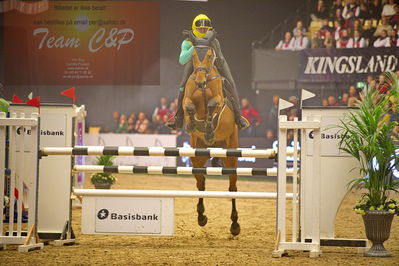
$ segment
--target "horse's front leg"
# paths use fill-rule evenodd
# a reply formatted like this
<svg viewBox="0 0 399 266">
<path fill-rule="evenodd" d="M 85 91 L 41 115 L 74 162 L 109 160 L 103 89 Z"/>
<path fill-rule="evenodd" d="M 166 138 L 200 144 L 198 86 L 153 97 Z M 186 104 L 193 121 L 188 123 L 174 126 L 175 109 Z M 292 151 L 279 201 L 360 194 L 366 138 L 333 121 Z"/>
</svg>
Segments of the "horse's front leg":
<svg viewBox="0 0 399 266">
<path fill-rule="evenodd" d="M 208 144 L 212 145 L 214 142 L 214 135 L 213 118 L 216 108 L 220 107 L 221 103 L 221 98 L 217 96 L 212 98 L 208 101 L 207 108 L 206 120 L 205 131 L 205 140 L 206 140 Z"/>
<path fill-rule="evenodd" d="M 203 198 L 199 198 L 197 205 L 198 220 L 198 224 L 201 226 L 205 226 L 207 223 L 207 217 L 208 216 L 204 215 L 205 209 L 204 205 Z M 200 174 L 196 174 L 195 176 L 197 183 L 197 189 L 200 191 L 205 191 L 205 179 L 204 175 Z M 202 167 L 206 164 L 204 163 L 210 158 L 198 157 L 194 157 L 190 159 L 192 160 L 193 167 Z"/>
<path fill-rule="evenodd" d="M 188 116 L 188 121 L 186 125 L 186 128 L 187 132 L 191 132 L 195 130 L 195 118 L 196 108 L 194 104 L 190 98 L 189 97 L 185 97 L 183 101 L 183 107 L 185 112 Z"/>
</svg>

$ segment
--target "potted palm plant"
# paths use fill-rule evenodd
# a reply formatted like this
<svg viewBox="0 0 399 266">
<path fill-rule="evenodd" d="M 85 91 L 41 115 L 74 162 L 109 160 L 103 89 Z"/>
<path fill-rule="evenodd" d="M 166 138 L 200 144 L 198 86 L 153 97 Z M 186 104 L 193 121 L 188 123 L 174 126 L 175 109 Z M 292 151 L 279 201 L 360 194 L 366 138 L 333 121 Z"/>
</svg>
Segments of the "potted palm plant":
<svg viewBox="0 0 399 266">
<path fill-rule="evenodd" d="M 112 185 L 116 182 L 116 178 L 111 174 L 113 173 L 94 173 L 91 177 L 91 182 L 95 187 L 97 189 L 110 189 Z M 111 166 L 113 165 L 114 156 L 110 155 L 103 155 L 96 158 L 97 160 L 96 164 L 98 165 Z"/>
<path fill-rule="evenodd" d="M 392 255 L 383 247 L 383 242 L 389 238 L 392 220 L 394 215 L 399 215 L 399 200 L 392 197 L 398 191 L 399 181 L 394 178 L 393 171 L 399 161 L 399 156 L 395 151 L 396 149 L 394 141 L 396 136 L 394 130 L 398 126 L 398 122 L 391 119 L 392 115 L 397 114 L 399 90 L 398 81 L 397 77 L 391 72 L 387 72 L 384 87 L 384 93 L 374 88 L 369 90 L 361 95 L 361 99 L 357 104 L 358 109 L 349 112 L 339 125 L 342 136 L 339 147 L 343 151 L 354 157 L 359 163 L 359 167 L 360 177 L 351 181 L 349 185 L 351 189 L 360 189 L 362 192 L 362 196 L 357 202 L 354 208 L 356 212 L 362 215 L 365 227 L 367 237 L 373 244 L 371 248 L 365 252 L 364 256 L 383 257 L 387 257 Z"/>
</svg>

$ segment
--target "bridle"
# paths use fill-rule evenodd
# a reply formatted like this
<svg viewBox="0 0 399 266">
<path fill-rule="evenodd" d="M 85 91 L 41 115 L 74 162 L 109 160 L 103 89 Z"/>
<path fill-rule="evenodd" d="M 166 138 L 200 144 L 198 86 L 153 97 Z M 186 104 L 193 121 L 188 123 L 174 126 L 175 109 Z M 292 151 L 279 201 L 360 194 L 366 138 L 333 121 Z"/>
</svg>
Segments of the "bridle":
<svg viewBox="0 0 399 266">
<path fill-rule="evenodd" d="M 211 48 L 211 50 L 213 54 L 213 60 L 211 65 L 209 68 L 200 65 L 194 68 L 193 74 L 191 77 L 191 79 L 195 80 L 197 71 L 205 71 L 206 81 L 206 83 L 222 77 L 219 74 L 212 77 L 209 77 L 213 68 L 214 68 L 216 59 L 217 58 L 214 49 Z M 196 48 L 210 48 L 209 46 L 201 45 L 197 45 Z M 205 85 L 204 90 L 206 87 Z"/>
</svg>

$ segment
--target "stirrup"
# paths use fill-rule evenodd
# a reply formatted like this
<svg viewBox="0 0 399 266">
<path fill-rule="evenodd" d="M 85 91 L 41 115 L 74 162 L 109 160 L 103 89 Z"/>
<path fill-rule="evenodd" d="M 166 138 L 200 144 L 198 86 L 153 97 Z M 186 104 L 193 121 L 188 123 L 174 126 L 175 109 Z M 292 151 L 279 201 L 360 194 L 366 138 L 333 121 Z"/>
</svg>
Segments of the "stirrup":
<svg viewBox="0 0 399 266">
<path fill-rule="evenodd" d="M 171 129 L 175 130 L 183 127 L 183 122 L 181 120 L 183 119 L 181 119 L 176 116 L 174 120 L 175 121 L 169 121 L 165 123 L 165 126 Z"/>
<path fill-rule="evenodd" d="M 238 128 L 242 130 L 245 129 L 249 128 L 250 127 L 250 123 L 245 117 L 241 116 L 240 117 L 237 122 L 237 124 Z"/>
</svg>

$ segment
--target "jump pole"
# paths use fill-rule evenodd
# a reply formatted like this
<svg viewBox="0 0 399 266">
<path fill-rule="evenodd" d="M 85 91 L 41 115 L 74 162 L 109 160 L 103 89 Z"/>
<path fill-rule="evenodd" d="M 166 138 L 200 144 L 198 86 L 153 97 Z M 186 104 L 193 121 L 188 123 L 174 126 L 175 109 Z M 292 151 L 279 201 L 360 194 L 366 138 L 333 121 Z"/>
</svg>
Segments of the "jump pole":
<svg viewBox="0 0 399 266">
<path fill-rule="evenodd" d="M 185 175 L 201 174 L 210 175 L 225 175 L 236 174 L 240 176 L 277 176 L 277 168 L 234 168 L 212 167 L 173 167 L 151 166 L 115 166 L 93 165 L 76 165 L 72 168 L 74 172 L 99 173 L 108 173 L 131 174 L 162 174 Z M 292 176 L 294 171 L 291 169 L 286 169 L 287 176 Z"/>
<path fill-rule="evenodd" d="M 249 199 L 276 199 L 278 193 L 270 192 L 227 192 L 221 191 L 187 191 L 165 190 L 121 190 L 117 189 L 113 190 L 103 189 L 75 189 L 73 193 L 78 196 L 105 197 L 144 197 L 167 198 L 214 198 Z M 286 196 L 288 199 L 293 197 L 292 193 L 287 193 Z"/>
<path fill-rule="evenodd" d="M 120 146 L 76 146 L 74 147 L 43 147 L 41 150 L 41 155 L 45 156 L 52 155 L 94 155 L 99 156 L 103 155 L 126 156 L 176 156 L 197 157 L 201 156 L 222 158 L 227 157 L 241 157 L 264 158 L 272 159 L 277 157 L 277 150 L 273 149 L 259 149 L 239 148 L 235 149 L 213 148 L 196 148 L 162 147 L 142 147 Z M 294 156 L 294 148 L 287 148 L 286 152 L 288 156 Z"/>
</svg>

